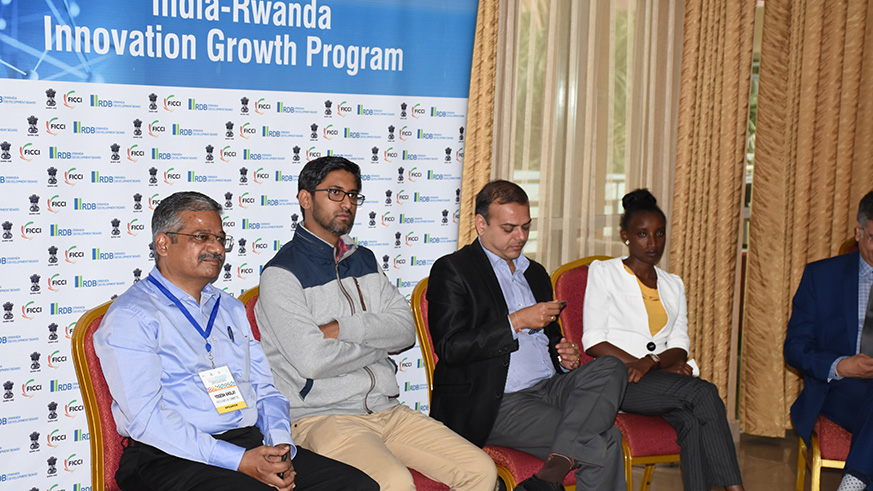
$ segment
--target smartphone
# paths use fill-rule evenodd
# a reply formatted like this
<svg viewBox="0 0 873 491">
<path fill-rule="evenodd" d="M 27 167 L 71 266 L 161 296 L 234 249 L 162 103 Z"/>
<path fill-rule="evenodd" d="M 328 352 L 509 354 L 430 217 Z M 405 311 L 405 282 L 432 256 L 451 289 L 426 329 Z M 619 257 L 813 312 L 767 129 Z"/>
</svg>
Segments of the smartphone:
<svg viewBox="0 0 873 491">
<path fill-rule="evenodd" d="M 562 309 L 566 306 L 567 302 L 562 300 L 563 301 L 558 301 L 559 304 Z"/>
<path fill-rule="evenodd" d="M 282 455 L 281 460 L 282 462 L 287 461 L 290 451 Z M 284 472 L 281 472 L 277 474 L 280 479 L 284 479 Z"/>
</svg>

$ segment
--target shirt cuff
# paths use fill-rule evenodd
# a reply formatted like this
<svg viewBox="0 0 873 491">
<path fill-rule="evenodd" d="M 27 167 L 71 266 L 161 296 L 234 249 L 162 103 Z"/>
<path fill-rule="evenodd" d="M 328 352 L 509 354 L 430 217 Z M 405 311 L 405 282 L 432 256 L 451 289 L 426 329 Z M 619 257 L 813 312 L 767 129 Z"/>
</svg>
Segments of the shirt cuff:
<svg viewBox="0 0 873 491">
<path fill-rule="evenodd" d="M 842 380 L 844 377 L 836 375 L 836 368 L 839 362 L 844 359 L 848 358 L 848 356 L 841 356 L 836 359 L 832 364 L 830 368 L 828 373 L 828 377 L 827 381 L 829 382 L 833 380 Z"/>
<path fill-rule="evenodd" d="M 513 340 L 517 340 L 518 338 L 519 333 L 517 332 L 513 326 L 511 318 L 511 314 L 510 313 L 507 317 L 511 332 L 511 333 Z"/>
<path fill-rule="evenodd" d="M 208 464 L 235 471 L 239 469 L 239 465 L 246 450 L 246 449 L 228 442 L 220 440 L 216 440 L 216 444 L 213 449 Z"/>
<path fill-rule="evenodd" d="M 275 429 L 267 432 L 264 439 L 265 444 L 271 446 L 276 446 L 282 444 L 289 444 L 291 448 L 289 457 L 292 459 L 296 456 L 297 449 L 289 432 L 279 429 Z"/>
</svg>

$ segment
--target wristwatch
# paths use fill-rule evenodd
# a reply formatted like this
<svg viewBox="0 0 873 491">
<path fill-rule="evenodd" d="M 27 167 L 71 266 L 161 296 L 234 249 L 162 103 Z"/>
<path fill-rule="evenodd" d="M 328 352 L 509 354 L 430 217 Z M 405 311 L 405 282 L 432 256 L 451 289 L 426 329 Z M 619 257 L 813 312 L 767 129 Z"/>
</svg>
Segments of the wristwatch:
<svg viewBox="0 0 873 491">
<path fill-rule="evenodd" d="M 652 359 L 656 368 L 660 365 L 660 358 L 657 354 L 651 353 L 647 355 L 646 356 Z"/>
</svg>

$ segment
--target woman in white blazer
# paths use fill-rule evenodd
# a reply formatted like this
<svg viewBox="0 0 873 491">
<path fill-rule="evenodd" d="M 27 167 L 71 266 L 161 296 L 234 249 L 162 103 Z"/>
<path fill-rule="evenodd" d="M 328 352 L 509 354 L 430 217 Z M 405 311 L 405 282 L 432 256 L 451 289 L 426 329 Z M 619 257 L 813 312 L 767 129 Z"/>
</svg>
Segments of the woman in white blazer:
<svg viewBox="0 0 873 491">
<path fill-rule="evenodd" d="M 682 278 L 655 267 L 663 254 L 666 238 L 666 218 L 647 189 L 639 189 L 625 196 L 622 201 L 625 211 L 621 221 L 621 237 L 628 248 L 628 257 L 594 262 L 590 265 L 584 304 L 582 344 L 587 354 L 594 357 L 612 355 L 622 360 L 628 368 L 629 382 L 621 410 L 632 413 L 661 416 L 677 430 L 684 491 L 710 490 L 712 486 L 723 486 L 730 491 L 744 490 L 732 438 L 727 422 L 724 406 L 714 385 L 694 377 L 687 360 L 690 343 L 687 330 L 686 300 Z"/>
</svg>

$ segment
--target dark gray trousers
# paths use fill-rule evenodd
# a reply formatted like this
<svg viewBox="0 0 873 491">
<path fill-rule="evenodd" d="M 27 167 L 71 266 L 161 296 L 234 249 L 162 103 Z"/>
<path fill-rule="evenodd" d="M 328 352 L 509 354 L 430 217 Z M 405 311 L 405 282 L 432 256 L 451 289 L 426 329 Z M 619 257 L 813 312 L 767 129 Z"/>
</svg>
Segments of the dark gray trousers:
<svg viewBox="0 0 873 491">
<path fill-rule="evenodd" d="M 677 442 L 680 447 L 680 461 L 684 491 L 710 490 L 712 486 L 722 486 L 737 485 L 742 483 L 735 447 L 727 421 L 725 407 L 714 385 L 699 378 L 658 370 L 648 372 L 639 382 L 628 384 L 621 409 L 626 412 L 663 417 L 677 431 Z"/>
<path fill-rule="evenodd" d="M 516 448 L 545 460 L 550 451 L 574 458 L 581 465 L 576 472 L 577 491 L 602 490 L 626 491 L 621 448 L 621 433 L 613 424 L 627 384 L 627 369 L 618 358 L 607 356 L 599 358 L 565 374 L 558 374 L 522 391 L 504 394 L 493 429 L 487 440 L 488 444 Z"/>
</svg>

